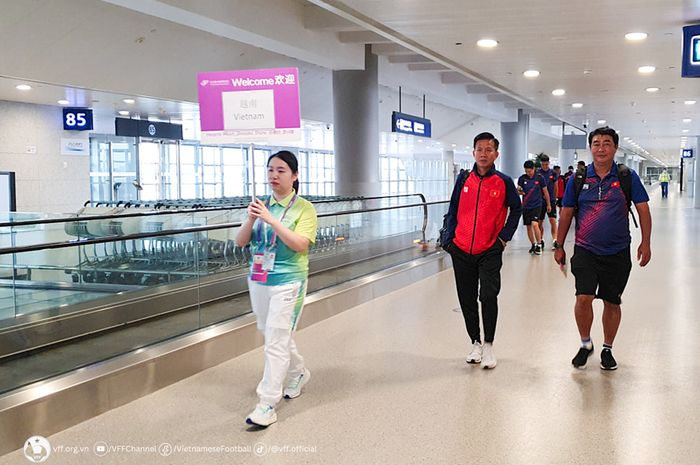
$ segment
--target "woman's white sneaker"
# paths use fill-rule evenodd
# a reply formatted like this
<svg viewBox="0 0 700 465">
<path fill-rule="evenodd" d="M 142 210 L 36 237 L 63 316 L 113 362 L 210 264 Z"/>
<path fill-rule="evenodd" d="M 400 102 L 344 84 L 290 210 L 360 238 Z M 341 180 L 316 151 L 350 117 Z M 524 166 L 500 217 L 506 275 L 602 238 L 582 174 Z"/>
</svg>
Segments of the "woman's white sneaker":
<svg viewBox="0 0 700 465">
<path fill-rule="evenodd" d="M 485 343 L 483 347 L 483 353 L 481 362 L 483 369 L 490 369 L 496 367 L 497 361 L 493 351 L 493 347 L 492 343 Z"/>
<path fill-rule="evenodd" d="M 310 379 L 311 375 L 309 370 L 305 368 L 303 373 L 289 380 L 288 384 L 284 390 L 283 394 L 286 399 L 292 399 L 300 396 L 302 388 L 307 384 Z"/>
<path fill-rule="evenodd" d="M 481 363 L 482 359 L 482 345 L 478 342 L 473 342 L 472 350 L 467 357 L 467 363 L 472 364 L 476 364 Z"/>
<path fill-rule="evenodd" d="M 277 416 L 274 407 L 266 404 L 259 403 L 246 419 L 247 424 L 255 425 L 263 427 L 266 427 L 276 422 L 277 420 Z"/>
</svg>

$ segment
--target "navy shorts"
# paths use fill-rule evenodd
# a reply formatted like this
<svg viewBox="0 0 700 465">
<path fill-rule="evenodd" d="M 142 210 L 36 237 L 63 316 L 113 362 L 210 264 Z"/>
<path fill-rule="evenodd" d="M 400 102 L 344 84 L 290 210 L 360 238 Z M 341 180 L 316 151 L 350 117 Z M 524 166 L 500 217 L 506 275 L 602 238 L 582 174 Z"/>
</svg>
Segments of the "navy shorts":
<svg viewBox="0 0 700 465">
<path fill-rule="evenodd" d="M 536 207 L 535 209 L 524 209 L 522 215 L 523 220 L 523 224 L 527 226 L 535 222 L 539 221 L 540 217 L 540 213 L 541 209 Z"/>
<path fill-rule="evenodd" d="M 547 212 L 546 204 L 544 202 L 541 209 L 540 218 L 540 220 L 544 220 L 545 217 L 553 218 L 557 219 L 557 214 L 556 205 L 553 205 L 550 212 Z"/>
<path fill-rule="evenodd" d="M 597 255 L 579 246 L 575 246 L 573 255 L 571 259 L 571 272 L 575 277 L 576 295 L 592 295 L 610 303 L 619 305 L 631 271 L 632 265 L 629 247 L 615 255 Z"/>
</svg>

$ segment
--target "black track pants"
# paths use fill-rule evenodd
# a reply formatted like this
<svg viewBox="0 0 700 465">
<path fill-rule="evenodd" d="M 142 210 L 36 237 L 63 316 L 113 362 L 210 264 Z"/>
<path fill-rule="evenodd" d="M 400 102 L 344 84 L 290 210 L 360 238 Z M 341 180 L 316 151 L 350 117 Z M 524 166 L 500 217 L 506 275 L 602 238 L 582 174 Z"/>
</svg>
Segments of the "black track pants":
<svg viewBox="0 0 700 465">
<path fill-rule="evenodd" d="M 484 330 L 484 342 L 493 342 L 495 333 L 498 313 L 498 306 L 497 297 L 500 291 L 501 283 L 500 271 L 502 266 L 502 259 L 503 247 L 498 239 L 495 244 L 483 253 L 476 255 L 467 254 L 453 243 L 447 247 L 452 259 L 457 291 L 467 330 L 472 342 L 481 341 L 477 298 L 481 301 Z"/>
</svg>

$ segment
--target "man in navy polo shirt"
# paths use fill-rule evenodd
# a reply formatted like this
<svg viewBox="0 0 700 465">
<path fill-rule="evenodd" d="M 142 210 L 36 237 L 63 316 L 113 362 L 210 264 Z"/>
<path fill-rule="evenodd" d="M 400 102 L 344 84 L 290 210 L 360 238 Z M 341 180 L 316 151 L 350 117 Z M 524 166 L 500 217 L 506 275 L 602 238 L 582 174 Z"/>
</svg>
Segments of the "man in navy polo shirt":
<svg viewBox="0 0 700 465">
<path fill-rule="evenodd" d="M 531 160 L 527 160 L 524 164 L 525 174 L 519 177 L 517 183 L 518 192 L 523 198 L 522 202 L 523 206 L 523 223 L 527 228 L 528 237 L 532 245 L 529 252 L 531 254 L 542 255 L 542 249 L 540 242 L 542 238 L 540 229 L 537 223 L 540 218 L 541 210 L 543 204 L 549 206 L 550 202 L 546 183 L 541 175 L 535 173 L 535 163 Z"/>
<path fill-rule="evenodd" d="M 546 204 L 543 203 L 538 223 L 541 233 L 542 238 L 541 243 L 542 249 L 544 249 L 544 238 L 545 234 L 544 227 L 545 216 L 549 218 L 552 238 L 553 242 L 552 249 L 556 249 L 557 225 L 557 214 L 556 205 L 558 178 L 559 176 L 549 167 L 550 159 L 548 155 L 540 153 L 541 168 L 536 172 L 543 177 L 547 185 L 550 202 Z"/>
<path fill-rule="evenodd" d="M 554 258 L 563 267 L 566 263 L 566 255 L 563 246 L 574 215 L 576 219 L 574 255 L 571 260 L 571 270 L 575 277 L 576 285 L 575 317 L 581 339 L 581 347 L 571 363 L 577 368 L 583 368 L 593 351 L 590 331 L 593 319 L 592 301 L 599 297 L 605 304 L 602 318 L 604 337 L 603 349 L 601 353 L 601 369 L 614 371 L 618 366 L 612 354 L 612 347 L 621 319 L 621 297 L 628 280 L 632 265 L 630 253 L 631 239 L 629 225 L 628 206 L 614 158 L 618 145 L 619 137 L 615 130 L 606 126 L 590 132 L 588 140 L 594 162 L 587 167 L 586 178 L 577 199 L 575 189 L 575 175 L 570 178 L 565 191 Z M 651 259 L 650 239 L 652 222 L 648 203 L 649 197 L 637 173 L 631 170 L 627 173 L 631 178 L 631 200 L 638 212 L 641 228 L 641 243 L 636 251 L 640 266 L 645 266 Z"/>
</svg>

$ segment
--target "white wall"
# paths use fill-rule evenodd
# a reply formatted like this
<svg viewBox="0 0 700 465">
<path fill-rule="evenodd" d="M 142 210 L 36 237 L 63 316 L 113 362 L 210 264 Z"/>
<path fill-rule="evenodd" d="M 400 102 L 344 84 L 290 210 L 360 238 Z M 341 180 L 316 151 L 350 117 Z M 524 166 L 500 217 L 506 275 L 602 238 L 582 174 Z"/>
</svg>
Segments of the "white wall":
<svg viewBox="0 0 700 465">
<path fill-rule="evenodd" d="M 90 198 L 89 183 L 89 156 L 64 156 L 60 154 L 60 137 L 73 138 L 87 137 L 87 134 L 75 135 L 78 133 L 62 131 L 62 109 L 57 107 L 0 101 L 0 171 L 15 171 L 16 177 L 17 211 L 63 213 L 76 211 Z M 34 147 L 37 153 L 28 153 Z"/>
</svg>

